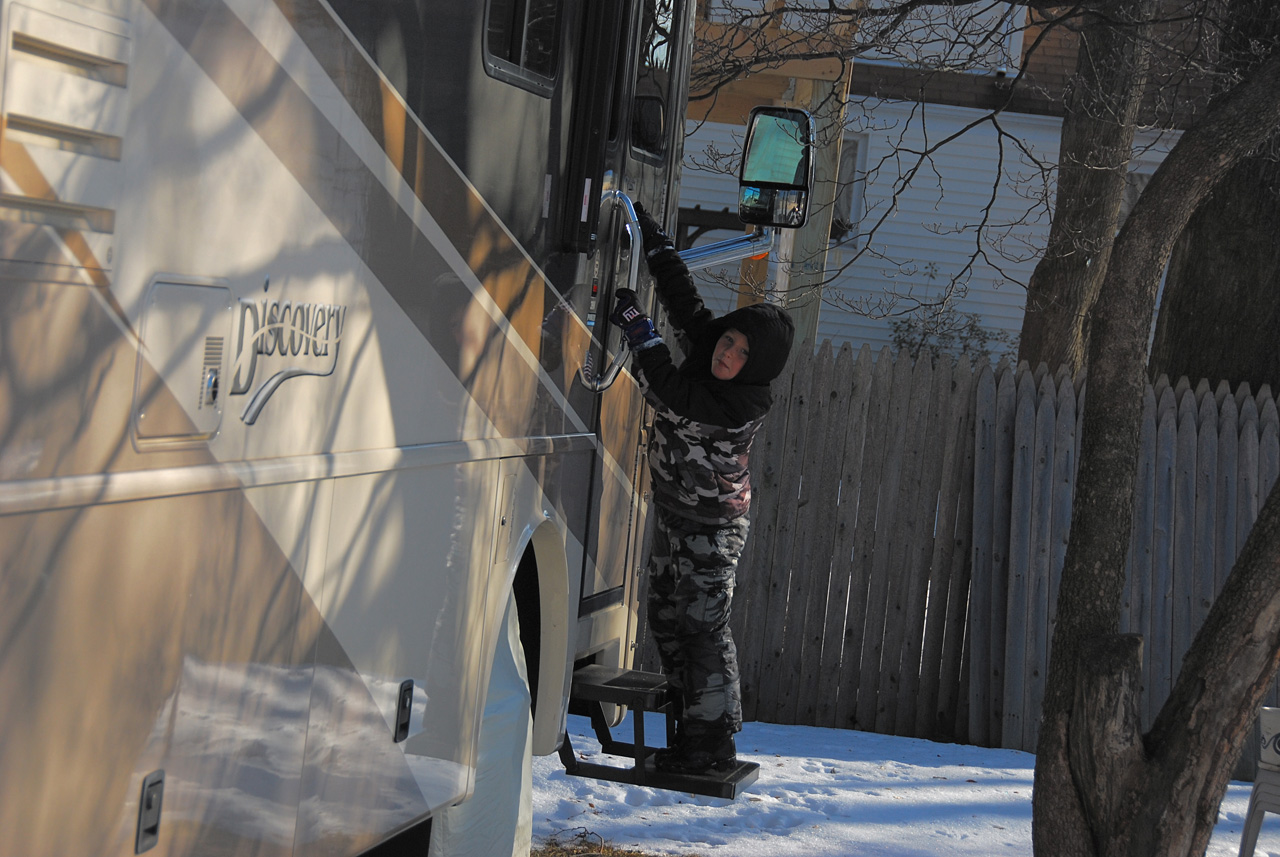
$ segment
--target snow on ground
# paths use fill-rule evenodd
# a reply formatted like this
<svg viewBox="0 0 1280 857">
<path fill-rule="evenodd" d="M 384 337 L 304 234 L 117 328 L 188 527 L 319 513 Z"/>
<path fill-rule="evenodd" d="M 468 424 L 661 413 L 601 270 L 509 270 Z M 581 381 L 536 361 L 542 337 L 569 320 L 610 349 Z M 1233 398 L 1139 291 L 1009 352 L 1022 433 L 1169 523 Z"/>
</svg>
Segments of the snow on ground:
<svg viewBox="0 0 1280 857">
<path fill-rule="evenodd" d="M 738 738 L 739 757 L 761 764 L 759 778 L 735 802 L 567 776 L 557 756 L 534 758 L 534 842 L 561 832 L 565 838 L 584 828 L 614 844 L 657 854 L 714 857 L 995 857 L 1007 855 L 1031 856 L 1031 796 L 1034 755 L 1010 750 L 994 750 L 840 730 L 747 723 Z M 1237 856 L 1251 786 L 1244 783 L 1231 783 L 1208 852 L 1209 857 Z M 587 719 L 570 717 L 569 731 L 575 750 L 590 760 L 625 765 L 625 760 L 602 756 Z M 1280 817 L 1267 815 L 1255 854 L 1280 857 Z M 650 713 L 645 734 L 662 736 L 662 720 Z M 631 740 L 630 720 L 613 731 L 620 740 Z"/>
</svg>

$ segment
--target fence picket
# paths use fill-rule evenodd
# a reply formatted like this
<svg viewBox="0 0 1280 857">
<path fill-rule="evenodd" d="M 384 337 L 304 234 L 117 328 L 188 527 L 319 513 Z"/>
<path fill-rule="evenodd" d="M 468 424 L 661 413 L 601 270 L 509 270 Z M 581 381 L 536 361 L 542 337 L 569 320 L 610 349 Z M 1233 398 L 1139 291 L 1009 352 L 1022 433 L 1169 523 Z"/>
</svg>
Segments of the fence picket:
<svg viewBox="0 0 1280 857">
<path fill-rule="evenodd" d="M 1057 396 L 1052 377 L 1046 373 L 1040 384 L 1036 409 L 1034 443 L 1032 465 L 1032 503 L 1033 519 L 1029 549 L 1029 567 L 1027 618 L 1027 645 L 1023 670 L 1026 674 L 1023 716 L 1023 749 L 1034 750 L 1038 736 L 1039 715 L 1045 692 L 1045 677 L 1048 660 L 1049 632 L 1053 614 L 1050 609 L 1053 574 L 1052 557 L 1054 480 L 1058 415 Z"/>
<path fill-rule="evenodd" d="M 775 391 L 776 401 L 754 442 L 751 454 L 751 472 L 753 492 L 752 518 L 747 541 L 740 562 L 731 620 L 733 636 L 738 649 L 742 702 L 745 719 L 756 720 L 759 695 L 760 665 L 763 654 L 763 628 L 769 620 L 769 601 L 772 585 L 772 575 L 769 560 L 779 509 L 782 505 L 781 482 L 785 468 L 784 450 L 790 399 L 790 377 L 784 376 L 785 382 Z"/>
<path fill-rule="evenodd" d="M 1192 635 L 1193 565 L 1194 552 L 1197 451 L 1197 405 L 1193 390 L 1185 389 L 1179 400 L 1176 452 L 1173 553 L 1172 638 L 1172 679 L 1176 679 L 1183 657 L 1190 645 Z"/>
<path fill-rule="evenodd" d="M 993 491 L 993 551 L 991 572 L 989 576 L 991 632 L 989 636 L 990 651 L 985 655 L 987 668 L 992 672 L 988 710 L 992 746 L 1003 746 L 1002 739 L 1005 699 L 1005 660 L 1009 579 L 1009 543 L 1011 524 L 1010 515 L 1013 479 L 1014 428 L 1017 411 L 1017 376 L 1013 367 L 1002 361 L 1002 371 L 997 390 L 996 414 L 998 448 Z"/>
<path fill-rule="evenodd" d="M 1218 383 L 1214 390 L 1215 406 L 1220 411 L 1226 398 L 1230 398 L 1235 399 L 1232 395 L 1229 382 L 1223 380 Z"/>
<path fill-rule="evenodd" d="M 876 732 L 893 733 L 901 700 L 902 676 L 902 653 L 909 620 L 907 614 L 914 574 L 912 559 L 919 522 L 917 505 L 921 484 L 921 474 L 933 376 L 933 362 L 926 356 L 916 358 L 911 375 L 903 418 L 892 454 L 897 466 L 896 491 L 887 499 L 892 508 L 888 534 L 889 571 L 884 606 L 883 639 L 880 645 L 880 668 L 876 715 Z"/>
<path fill-rule="evenodd" d="M 1239 549 L 1236 537 L 1236 520 L 1237 508 L 1235 500 L 1238 490 L 1238 456 L 1239 434 L 1236 399 L 1229 392 L 1220 399 L 1218 422 L 1218 482 L 1215 508 L 1217 512 L 1215 538 L 1218 548 L 1215 555 L 1214 588 L 1214 598 L 1220 592 L 1226 577 L 1233 565 Z M 1225 383 L 1219 386 L 1220 390 L 1226 387 Z"/>
<path fill-rule="evenodd" d="M 848 425 L 842 462 L 839 514 L 836 522 L 832 564 L 843 569 L 844 601 L 836 598 L 829 601 L 829 628 L 839 627 L 844 630 L 831 650 L 836 657 L 835 662 L 824 659 L 823 678 L 820 687 L 824 702 L 830 701 L 831 709 L 823 717 L 821 705 L 818 725 L 837 727 L 853 726 L 844 719 L 851 716 L 856 698 L 855 678 L 860 656 L 867 576 L 865 566 L 854 557 L 865 446 L 868 441 L 868 410 L 876 392 L 873 379 L 873 363 L 869 349 L 864 343 L 854 364 L 849 392 Z"/>
<path fill-rule="evenodd" d="M 808 537 L 809 564 L 822 573 L 823 585 L 814 589 L 815 598 L 810 598 L 806 630 L 820 648 L 803 660 L 801 676 L 801 691 L 811 691 L 828 679 L 822 668 L 828 663 L 838 664 L 847 594 L 847 563 L 837 563 L 834 558 L 835 533 L 842 473 L 840 464 L 849 425 L 850 392 L 847 383 L 853 363 L 853 349 L 846 344 L 836 353 L 830 392 L 828 423 L 820 464 L 816 497 L 818 507 L 812 514 L 815 525 Z M 828 699 L 821 694 L 807 692 L 798 701 L 797 721 L 806 724 L 818 723 L 820 707 L 825 708 L 820 718 L 827 718 L 834 707 L 836 692 Z M 839 603 L 839 619 L 835 620 L 832 600 Z"/>
<path fill-rule="evenodd" d="M 964 470 L 965 450 L 973 448 L 968 436 L 968 412 L 973 372 L 964 356 L 950 370 L 939 373 L 941 395 L 945 398 L 939 414 L 938 432 L 945 432 L 936 488 L 937 506 L 937 523 L 928 563 L 929 573 L 927 592 L 928 604 L 941 606 L 948 609 L 926 609 L 924 619 L 917 709 L 915 727 L 907 734 L 928 738 L 936 737 L 946 717 L 939 706 L 946 671 L 945 648 L 947 625 L 952 615 L 955 580 L 954 553 L 959 550 L 957 525 L 962 497 L 960 473 Z"/>
<path fill-rule="evenodd" d="M 1239 417 L 1240 435 L 1238 451 L 1238 472 L 1239 490 L 1237 508 L 1237 540 L 1242 545 L 1260 510 L 1258 482 L 1260 472 L 1259 457 L 1259 446 L 1261 433 L 1258 426 L 1258 409 L 1253 399 L 1245 399 L 1240 406 Z"/>
<path fill-rule="evenodd" d="M 863 728 L 874 731 L 881 708 L 880 699 L 885 630 L 891 586 L 897 570 L 891 561 L 897 504 L 902 478 L 902 455 L 903 433 L 899 429 L 904 426 L 911 396 L 910 381 L 913 367 L 911 359 L 899 359 L 895 368 L 889 407 L 890 423 L 885 428 L 889 435 L 885 438 L 883 467 L 876 496 L 871 578 L 869 584 L 863 640 L 861 677 L 859 682 L 858 719 Z"/>
<path fill-rule="evenodd" d="M 756 714 L 759 719 L 773 720 L 777 707 L 780 674 L 786 667 L 783 644 L 787 621 L 796 621 L 789 602 L 790 586 L 792 537 L 795 529 L 797 500 L 799 493 L 806 429 L 803 416 L 809 393 L 814 355 L 810 352 L 801 354 L 796 364 L 788 407 L 787 428 L 782 443 L 782 471 L 779 483 L 779 508 L 767 562 L 770 579 L 767 611 L 761 615 L 766 618 L 755 631 L 760 634 L 761 644 L 758 672 Z"/>
<path fill-rule="evenodd" d="M 922 660 L 925 638 L 926 610 L 931 579 L 931 564 L 939 516 L 939 492 L 946 441 L 946 427 L 950 422 L 950 397 L 952 389 L 952 368 L 950 359 L 945 358 L 931 365 L 932 382 L 927 399 L 927 419 L 920 424 L 913 445 L 921 452 L 911 515 L 912 533 L 903 539 L 909 547 L 904 569 L 907 584 L 901 624 L 903 636 L 898 665 L 899 680 L 895 718 L 895 735 L 915 736 L 921 700 L 922 671 L 929 668 Z"/>
<path fill-rule="evenodd" d="M 1216 572 L 1215 568 L 1218 466 L 1218 416 L 1215 397 L 1209 390 L 1207 382 L 1203 382 L 1204 393 L 1201 397 L 1196 427 L 1197 435 L 1195 502 L 1191 591 L 1191 622 L 1193 639 L 1203 623 L 1216 594 Z"/>
<path fill-rule="evenodd" d="M 834 381 L 834 357 L 829 339 L 821 347 L 815 361 L 807 412 L 807 429 L 800 494 L 798 498 L 789 615 L 784 646 L 790 655 L 792 668 L 783 672 L 775 718 L 778 723 L 812 722 L 812 706 L 801 701 L 803 688 L 812 686 L 823 643 L 821 617 L 825 617 L 830 567 L 830 551 L 820 560 L 813 547 L 823 534 L 822 526 L 838 489 L 838 473 L 826 461 L 833 442 L 829 435 L 844 424 L 833 425 Z"/>
<path fill-rule="evenodd" d="M 1264 384 L 1259 391 L 1259 437 L 1258 460 L 1259 467 L 1258 486 L 1258 506 L 1260 510 L 1272 491 L 1280 474 L 1280 422 L 1277 418 L 1277 406 L 1272 398 L 1269 385 Z M 1274 705 L 1280 703 L 1280 690 L 1273 681 L 1269 696 L 1268 704 Z"/>
<path fill-rule="evenodd" d="M 937 714 L 937 737 L 956 740 L 967 733 L 970 719 L 968 685 L 971 661 L 965 650 L 966 616 L 972 590 L 971 544 L 974 514 L 973 494 L 967 487 L 975 481 L 975 446 L 969 441 L 975 424 L 976 400 L 970 391 L 961 398 L 963 421 L 955 430 L 959 448 L 953 478 L 957 497 L 954 536 L 955 543 L 950 558 L 951 568 L 942 656 Z M 966 371 L 962 378 L 967 380 L 971 391 L 974 379 L 972 372 Z M 962 355 L 961 364 L 967 371 L 967 361 Z M 940 539 L 945 540 L 948 532 L 944 530 Z"/>
<path fill-rule="evenodd" d="M 1029 642 L 1029 618 L 1032 532 L 1034 501 L 1033 493 L 1036 426 L 1036 391 L 1034 375 L 1021 370 L 1018 381 L 1009 542 L 1006 642 L 1004 662 L 1005 692 L 1001 747 L 1024 750 L 1027 736 L 1024 730 L 1027 688 L 1027 674 L 1024 668 Z"/>
<path fill-rule="evenodd" d="M 1175 474 L 1177 430 L 1177 415 L 1173 390 L 1166 386 L 1157 403 L 1157 438 L 1155 476 L 1155 498 L 1151 592 L 1151 674 L 1150 693 L 1143 698 L 1148 707 L 1144 723 L 1149 724 L 1154 720 L 1157 699 L 1166 699 L 1172 685 L 1172 598 Z"/>
<path fill-rule="evenodd" d="M 1258 507 L 1259 511 L 1273 490 L 1280 473 L 1280 441 L 1278 437 L 1277 412 L 1276 404 L 1272 398 L 1269 385 L 1264 384 L 1259 391 L 1259 433 L 1258 462 L 1259 466 L 1258 487 Z M 1280 705 L 1280 688 L 1273 679 L 1266 705 Z"/>
<path fill-rule="evenodd" d="M 851 348 L 846 345 L 838 354 L 835 377 L 840 380 L 833 388 L 839 394 L 832 411 L 832 425 L 839 429 L 828 436 L 831 444 L 826 453 L 826 468 L 834 481 L 818 536 L 821 541 L 816 553 L 829 557 L 830 580 L 824 615 L 816 617 L 815 622 L 825 630 L 821 657 L 813 662 L 814 672 L 812 683 L 804 685 L 815 690 L 811 723 L 834 727 L 839 693 L 839 664 L 843 654 L 852 567 L 845 535 L 844 507 L 850 499 L 844 490 L 845 482 L 860 468 L 862 416 L 865 407 L 870 354 L 865 347 L 860 350 L 856 362 Z M 858 434 L 856 453 L 850 451 L 850 434 Z M 858 367 L 858 361 L 863 362 L 862 371 Z"/>
<path fill-rule="evenodd" d="M 970 649 L 981 668 L 970 670 L 968 743 L 979 746 L 991 746 L 989 705 L 992 673 L 986 667 L 991 650 L 991 575 L 994 564 L 994 477 L 998 455 L 996 412 L 997 387 L 995 374 L 990 365 L 979 365 L 974 408 L 974 475 L 972 495 L 972 561 L 970 607 Z"/>
<path fill-rule="evenodd" d="M 1259 395 L 1260 404 L 1259 425 L 1259 478 L 1258 487 L 1259 509 L 1269 495 L 1280 473 L 1280 442 L 1277 437 L 1280 433 L 1280 420 L 1277 416 L 1277 408 L 1267 385 L 1263 385 Z"/>
<path fill-rule="evenodd" d="M 874 724 L 874 701 L 877 688 L 876 670 L 864 662 L 868 660 L 866 647 L 874 570 L 876 522 L 886 448 L 891 430 L 888 422 L 889 408 L 897 369 L 887 349 L 882 349 L 874 367 L 870 400 L 866 420 L 863 466 L 856 488 L 858 496 L 852 563 L 854 570 L 851 584 L 845 647 L 852 655 L 841 662 L 841 694 L 838 700 L 837 722 L 850 728 L 870 730 Z M 864 705 L 870 708 L 870 720 L 861 720 Z"/>
</svg>

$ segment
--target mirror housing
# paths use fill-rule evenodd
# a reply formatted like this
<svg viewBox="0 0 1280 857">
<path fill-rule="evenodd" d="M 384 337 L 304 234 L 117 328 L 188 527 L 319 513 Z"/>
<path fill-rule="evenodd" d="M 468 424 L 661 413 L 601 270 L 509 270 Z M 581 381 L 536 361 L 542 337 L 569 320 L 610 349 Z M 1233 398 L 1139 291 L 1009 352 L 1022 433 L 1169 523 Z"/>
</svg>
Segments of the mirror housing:
<svg viewBox="0 0 1280 857">
<path fill-rule="evenodd" d="M 806 222 L 813 181 L 813 153 L 815 133 L 812 116 L 803 110 L 777 107 L 756 107 L 751 111 L 739 178 L 739 215 L 744 223 L 783 228 L 798 228 Z"/>
</svg>

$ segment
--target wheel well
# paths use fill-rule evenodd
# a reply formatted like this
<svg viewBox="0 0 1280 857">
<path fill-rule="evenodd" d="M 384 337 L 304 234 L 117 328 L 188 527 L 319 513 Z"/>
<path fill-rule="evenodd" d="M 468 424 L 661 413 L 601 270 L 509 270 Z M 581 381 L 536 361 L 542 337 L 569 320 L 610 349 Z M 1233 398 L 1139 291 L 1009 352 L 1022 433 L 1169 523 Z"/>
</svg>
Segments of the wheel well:
<svg viewBox="0 0 1280 857">
<path fill-rule="evenodd" d="M 520 559 L 512 584 L 520 627 L 521 644 L 525 657 L 533 710 L 534 753 L 540 755 L 554 752 L 560 743 L 564 725 L 565 702 L 569 690 L 571 615 L 568 566 L 564 533 L 549 520 L 536 527 Z"/>
<path fill-rule="evenodd" d="M 519 621 L 521 645 L 524 653 L 531 697 L 535 715 L 537 706 L 542 643 L 541 634 L 542 613 L 538 574 L 538 562 L 532 542 L 523 553 L 514 578 L 513 587 Z"/>
</svg>

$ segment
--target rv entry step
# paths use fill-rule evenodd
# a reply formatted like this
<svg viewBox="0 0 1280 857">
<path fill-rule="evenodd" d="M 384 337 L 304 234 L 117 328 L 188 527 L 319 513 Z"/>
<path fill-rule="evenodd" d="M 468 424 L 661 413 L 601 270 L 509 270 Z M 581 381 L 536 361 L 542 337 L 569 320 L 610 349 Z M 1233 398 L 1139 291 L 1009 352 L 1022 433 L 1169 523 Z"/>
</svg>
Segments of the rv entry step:
<svg viewBox="0 0 1280 857">
<path fill-rule="evenodd" d="M 666 715 L 667 744 L 673 740 L 675 723 L 673 706 L 669 703 L 667 682 L 663 675 L 633 670 L 619 670 L 590 664 L 574 671 L 571 698 L 588 705 L 593 728 L 605 754 L 629 758 L 632 763 L 629 767 L 583 761 L 576 755 L 567 732 L 559 753 L 567 773 L 571 775 L 730 799 L 734 799 L 758 777 L 759 764 L 739 761 L 735 767 L 725 771 L 711 771 L 701 774 L 676 774 L 657 770 L 652 757 L 657 748 L 646 745 L 643 713 L 647 711 L 660 712 Z M 609 703 L 626 706 L 632 711 L 633 742 L 614 740 L 601 706 Z"/>
</svg>

